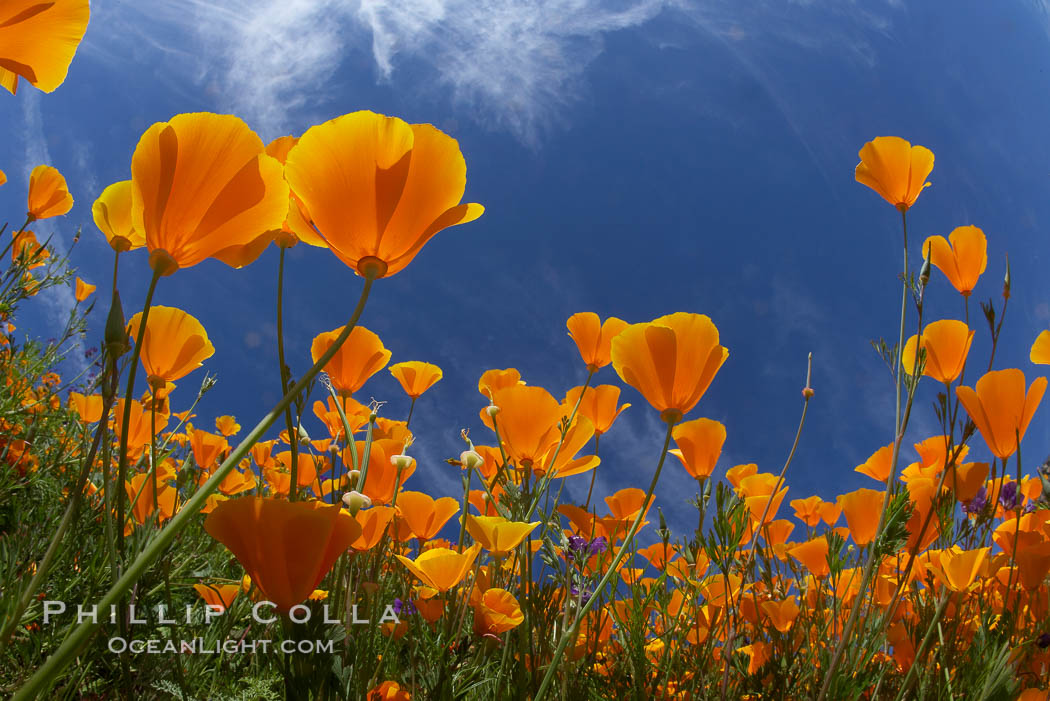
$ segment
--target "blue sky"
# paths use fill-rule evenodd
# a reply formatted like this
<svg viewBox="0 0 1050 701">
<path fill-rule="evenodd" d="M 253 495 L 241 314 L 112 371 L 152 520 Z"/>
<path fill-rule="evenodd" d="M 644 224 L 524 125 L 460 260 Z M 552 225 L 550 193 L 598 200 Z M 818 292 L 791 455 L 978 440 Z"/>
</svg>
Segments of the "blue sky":
<svg viewBox="0 0 1050 701">
<path fill-rule="evenodd" d="M 461 451 L 460 427 L 482 444 L 491 438 L 478 419 L 477 377 L 486 369 L 512 367 L 559 398 L 586 376 L 564 322 L 578 310 L 639 322 L 679 310 L 709 314 L 719 328 L 730 357 L 691 418 L 706 416 L 726 423 L 729 436 L 719 468 L 755 461 L 763 471 L 779 471 L 797 428 L 807 352 L 813 351 L 815 400 L 789 479 L 789 499 L 818 494 L 827 498 L 872 482 L 852 469 L 892 438 L 893 382 L 868 340 L 897 337 L 901 230 L 895 210 L 852 177 L 861 145 L 878 135 L 898 135 L 934 150 L 937 161 L 928 187 L 909 216 L 915 267 L 922 239 L 969 223 L 983 228 L 989 239 L 989 268 L 975 292 L 970 318 L 978 333 L 971 357 L 986 361 L 989 342 L 976 300 L 999 297 L 1006 252 L 1012 255 L 1013 294 L 995 367 L 1022 367 L 1029 381 L 1040 374 L 1026 357 L 1037 332 L 1050 326 L 1050 197 L 1050 91 L 1050 13 L 1044 3 L 1006 4 L 806 1 L 714 2 L 555 0 L 412 0 L 405 2 L 309 0 L 98 2 L 66 83 L 51 96 L 24 86 L 0 113 L 0 164 L 11 180 L 0 192 L 0 208 L 18 225 L 29 169 L 50 163 L 66 174 L 77 204 L 69 215 L 38 228 L 67 242 L 83 227 L 74 263 L 105 295 L 112 253 L 91 221 L 90 204 L 108 183 L 127 178 L 134 145 L 148 125 L 190 111 L 233 112 L 267 140 L 361 108 L 434 124 L 458 138 L 469 169 L 465 199 L 486 205 L 482 219 L 438 234 L 403 273 L 377 284 L 362 322 L 381 336 L 396 361 L 423 360 L 441 365 L 446 377 L 419 401 L 413 421 L 420 468 L 408 486 L 455 495 L 460 478 L 443 460 Z M 218 351 L 205 366 L 220 382 L 199 408 L 197 424 L 209 428 L 215 415 L 234 413 L 246 430 L 278 399 L 274 321 L 277 251 L 238 272 L 212 260 L 162 280 L 155 302 L 184 308 L 203 322 Z M 293 373 L 307 369 L 312 336 L 346 323 L 361 281 L 325 251 L 296 247 L 289 256 L 286 334 Z M 633 403 L 602 444 L 597 493 L 648 483 L 663 436 L 656 413 L 629 387 L 622 398 Z M 656 501 L 680 532 L 693 523 L 685 499 L 695 487 L 678 464 L 668 464 Z M 52 336 L 72 295 L 58 292 L 29 306 L 21 328 Z M 148 281 L 145 251 L 122 260 L 121 290 L 128 316 L 138 309 Z M 1022 448 L 1032 470 L 1050 451 L 1050 406 L 1037 413 Z M 389 400 L 383 415 L 403 419 L 409 405 L 385 369 L 359 395 Z M 928 319 L 962 317 L 961 298 L 935 270 Z M 910 443 L 934 434 L 933 385 L 926 379 L 918 397 Z M 196 371 L 173 394 L 177 411 L 191 403 L 203 372 Z M 582 502 L 588 479 L 574 478 L 568 491 Z M 104 308 L 92 315 L 92 334 L 100 336 Z M 975 440 L 971 457 L 988 459 L 983 441 Z M 611 366 L 596 381 L 620 384 Z M 311 416 L 306 425 L 317 438 L 324 432 Z"/>
</svg>

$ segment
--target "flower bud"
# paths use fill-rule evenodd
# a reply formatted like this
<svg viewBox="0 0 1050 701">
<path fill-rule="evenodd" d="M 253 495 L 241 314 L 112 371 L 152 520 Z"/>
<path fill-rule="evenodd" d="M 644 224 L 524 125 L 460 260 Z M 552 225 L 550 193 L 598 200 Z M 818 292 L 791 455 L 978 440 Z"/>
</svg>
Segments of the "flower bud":
<svg viewBox="0 0 1050 701">
<path fill-rule="evenodd" d="M 356 485 L 360 478 L 361 473 L 360 470 L 352 469 L 348 473 L 347 477 L 350 483 Z"/>
<path fill-rule="evenodd" d="M 500 411 L 499 407 L 493 404 L 487 407 L 486 412 L 489 417 L 493 419 L 497 416 Z"/>
<path fill-rule="evenodd" d="M 355 515 L 363 508 L 369 508 L 372 504 L 370 498 L 363 494 L 357 491 L 352 491 L 343 495 L 342 500 L 347 507 L 351 515 Z"/>
<path fill-rule="evenodd" d="M 808 387 L 803 388 L 802 392 L 802 396 L 807 400 L 811 398 L 815 395 L 815 391 L 810 387 L 806 386 Z"/>
<path fill-rule="evenodd" d="M 1003 295 L 1004 299 L 1010 299 L 1011 283 L 1011 279 L 1009 261 L 1008 256 L 1007 259 L 1006 272 L 1004 278 Z"/>
<path fill-rule="evenodd" d="M 484 463 L 483 457 L 473 450 L 462 451 L 459 458 L 463 468 L 469 470 L 481 467 Z"/>
<path fill-rule="evenodd" d="M 303 445 L 309 444 L 311 439 L 310 438 L 304 427 L 300 425 L 298 428 L 298 439 L 300 444 Z"/>
<path fill-rule="evenodd" d="M 104 344 L 111 359 L 115 360 L 122 356 L 130 350 L 130 345 L 126 328 L 126 324 L 119 293 L 114 289 L 112 302 L 104 331 Z"/>
<path fill-rule="evenodd" d="M 401 454 L 391 456 L 390 461 L 399 471 L 405 470 L 411 466 L 413 458 L 407 455 Z"/>
</svg>

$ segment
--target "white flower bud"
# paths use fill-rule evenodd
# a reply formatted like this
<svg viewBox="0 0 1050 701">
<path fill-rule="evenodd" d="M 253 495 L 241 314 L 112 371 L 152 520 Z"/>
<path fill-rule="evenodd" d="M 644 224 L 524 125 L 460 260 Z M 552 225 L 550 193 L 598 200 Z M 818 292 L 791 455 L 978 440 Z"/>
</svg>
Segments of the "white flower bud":
<svg viewBox="0 0 1050 701">
<path fill-rule="evenodd" d="M 484 458 L 474 450 L 462 451 L 459 458 L 463 468 L 469 470 L 481 467 L 484 463 Z"/>
<path fill-rule="evenodd" d="M 361 509 L 370 507 L 372 503 L 369 497 L 356 491 L 351 491 L 343 495 L 342 500 L 352 515 L 356 515 Z"/>
<path fill-rule="evenodd" d="M 360 470 L 352 469 L 348 473 L 348 478 L 351 483 L 356 485 L 360 478 L 361 473 Z"/>
<path fill-rule="evenodd" d="M 413 458 L 407 455 L 401 454 L 391 456 L 390 462 L 399 470 L 405 470 L 411 466 Z"/>
<path fill-rule="evenodd" d="M 493 404 L 487 407 L 486 412 L 490 418 L 494 419 L 499 412 L 500 412 L 500 408 Z"/>
</svg>

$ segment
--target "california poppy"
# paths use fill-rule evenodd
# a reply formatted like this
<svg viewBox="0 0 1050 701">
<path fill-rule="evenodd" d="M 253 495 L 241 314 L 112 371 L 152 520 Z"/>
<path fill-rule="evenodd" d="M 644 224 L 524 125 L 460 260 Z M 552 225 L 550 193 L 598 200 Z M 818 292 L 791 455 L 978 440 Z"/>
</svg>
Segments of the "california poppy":
<svg viewBox="0 0 1050 701">
<path fill-rule="evenodd" d="M 362 530 L 361 535 L 350 545 L 354 550 L 361 551 L 369 550 L 379 543 L 386 532 L 391 520 L 395 514 L 395 509 L 387 506 L 372 506 L 374 507 L 359 510 L 354 517 L 360 525 Z"/>
<path fill-rule="evenodd" d="M 89 0 L 54 0 L 50 2 L 35 0 L 5 0 L 0 13 L 0 85 L 15 95 L 20 77 L 44 92 L 51 93 L 64 82 L 72 59 L 86 30 L 90 14 Z"/>
<path fill-rule="evenodd" d="M 388 277 L 404 269 L 429 239 L 444 228 L 476 220 L 485 210 L 480 204 L 460 204 L 466 185 L 466 165 L 455 140 L 427 123 L 410 125 L 400 119 L 360 110 L 309 128 L 288 153 L 284 174 L 291 189 L 302 202 L 317 231 L 340 260 L 363 276 Z"/>
<path fill-rule="evenodd" d="M 1030 352 L 1030 359 L 1033 364 L 1050 364 L 1050 330 L 1044 330 L 1039 335 L 1033 345 Z"/>
<path fill-rule="evenodd" d="M 513 594 L 505 589 L 489 588 L 474 605 L 474 632 L 478 635 L 490 635 L 497 636 L 521 624 L 524 620 L 524 615 Z"/>
<path fill-rule="evenodd" d="M 845 516 L 850 533 L 855 543 L 860 546 L 870 543 L 875 537 L 885 495 L 884 491 L 862 488 L 838 497 L 838 502 Z"/>
<path fill-rule="evenodd" d="M 423 492 L 403 491 L 398 496 L 397 506 L 399 513 L 399 518 L 403 520 L 416 538 L 423 540 L 434 539 L 440 531 L 453 515 L 459 511 L 459 502 L 453 497 L 442 497 L 436 500 Z"/>
<path fill-rule="evenodd" d="M 523 467 L 530 466 L 541 459 L 551 447 L 557 444 L 561 438 L 558 424 L 562 417 L 562 405 L 542 387 L 515 385 L 495 391 L 493 400 L 500 410 L 496 420 L 508 459 Z M 483 419 L 488 427 L 493 428 L 492 419 L 483 412 Z"/>
<path fill-rule="evenodd" d="M 181 309 L 163 306 L 152 306 L 143 337 L 140 357 L 151 387 L 163 386 L 165 382 L 173 382 L 202 366 L 202 361 L 214 355 L 214 348 L 208 339 L 206 331 L 198 320 Z M 141 312 L 134 315 L 128 322 L 128 334 L 137 337 L 142 316 Z"/>
<path fill-rule="evenodd" d="M 144 524 L 155 512 L 154 504 L 158 504 L 160 510 L 159 521 L 164 522 L 171 518 L 175 511 L 177 493 L 174 487 L 166 483 L 161 483 L 155 497 L 154 488 L 155 482 L 160 483 L 160 479 L 154 480 L 151 474 L 141 473 L 132 477 L 125 485 L 129 503 L 138 496 L 131 513 L 139 524 Z"/>
<path fill-rule="evenodd" d="M 101 395 L 95 394 L 86 396 L 77 392 L 70 392 L 69 397 L 69 404 L 77 413 L 85 423 L 97 423 L 101 418 L 103 402 Z"/>
<path fill-rule="evenodd" d="M 148 128 L 139 141 L 132 158 L 133 207 L 133 228 L 143 234 L 150 253 L 149 265 L 163 276 L 213 257 L 237 268 L 254 261 L 280 230 L 288 210 L 288 191 L 279 161 L 265 154 L 262 140 L 236 116 L 207 113 L 178 114 L 166 122 L 159 122 Z"/>
<path fill-rule="evenodd" d="M 333 385 L 341 396 L 348 396 L 360 389 L 369 378 L 384 367 L 391 357 L 391 352 L 384 347 L 380 338 L 373 332 L 358 324 L 352 330 L 347 340 L 325 366 L 324 370 L 328 375 Z M 315 363 L 324 355 L 342 332 L 345 327 L 340 327 L 331 331 L 318 334 L 313 340 L 311 347 L 311 357 Z"/>
<path fill-rule="evenodd" d="M 942 236 L 932 236 L 927 238 L 923 246 L 923 254 L 929 254 L 931 262 L 946 276 L 951 284 L 964 296 L 969 296 L 987 265 L 986 238 L 982 230 L 975 226 L 960 226 L 953 230 L 947 240 Z"/>
<path fill-rule="evenodd" d="M 987 556 L 990 549 L 987 547 L 964 551 L 956 546 L 949 550 L 942 551 L 940 557 L 940 563 L 948 588 L 956 592 L 966 591 L 973 582 L 981 565 Z"/>
<path fill-rule="evenodd" d="M 266 598 L 284 613 L 301 602 L 313 592 L 337 559 L 361 534 L 361 526 L 339 506 L 306 501 L 290 501 L 272 498 L 243 497 L 222 502 L 204 520 L 204 529 L 231 551 Z"/>
<path fill-rule="evenodd" d="M 479 392 L 487 399 L 491 399 L 492 395 L 498 390 L 507 387 L 527 384 L 521 380 L 520 372 L 514 368 L 500 369 L 492 369 L 484 372 L 479 379 L 478 388 Z"/>
<path fill-rule="evenodd" d="M 460 583 L 468 574 L 481 548 L 480 544 L 476 543 L 460 553 L 447 548 L 438 547 L 427 550 L 414 560 L 396 554 L 397 559 L 423 583 L 440 592 L 446 592 Z"/>
<path fill-rule="evenodd" d="M 592 422 L 595 436 L 601 436 L 609 430 L 614 422 L 623 411 L 632 405 L 627 402 L 617 408 L 621 389 L 614 385 L 600 385 L 592 387 L 588 387 L 580 400 L 580 394 L 584 387 L 576 387 L 568 391 L 562 405 L 567 408 L 566 417 L 571 413 L 573 407 L 579 402 L 577 414 L 587 418 Z"/>
<path fill-rule="evenodd" d="M 75 290 L 74 297 L 79 302 L 83 302 L 96 290 L 96 286 L 92 284 L 84 282 L 81 278 L 76 277 L 75 284 Z"/>
<path fill-rule="evenodd" d="M 441 379 L 443 375 L 441 368 L 436 365 L 419 361 L 406 361 L 390 366 L 389 371 L 398 381 L 407 395 L 415 400 Z"/>
<path fill-rule="evenodd" d="M 103 233 L 111 247 L 118 252 L 133 250 L 145 246 L 145 236 L 135 228 L 132 213 L 133 184 L 131 179 L 114 183 L 105 188 L 93 204 L 92 209 L 93 219 L 98 229 Z"/>
<path fill-rule="evenodd" d="M 240 585 L 235 584 L 197 584 L 193 585 L 194 590 L 199 594 L 206 604 L 219 610 L 224 610 L 230 607 L 237 596 L 240 592 Z"/>
<path fill-rule="evenodd" d="M 566 323 L 570 334 L 576 344 L 581 356 L 589 371 L 594 372 L 611 363 L 611 340 L 628 326 L 627 322 L 615 317 L 609 317 L 602 323 L 597 314 L 590 312 L 581 312 L 571 316 Z"/>
<path fill-rule="evenodd" d="M 799 561 L 816 577 L 824 577 L 831 573 L 827 560 L 829 549 L 827 538 L 821 536 L 790 548 L 786 551 L 794 558 Z"/>
<path fill-rule="evenodd" d="M 894 444 L 892 443 L 879 449 L 863 463 L 855 468 L 855 471 L 868 476 L 877 481 L 884 482 L 888 480 L 892 467 L 892 463 Z"/>
<path fill-rule="evenodd" d="M 50 251 L 39 243 L 33 231 L 23 230 L 15 235 L 11 245 L 11 257 L 13 263 L 21 262 L 27 270 L 32 270 L 43 266 L 50 257 Z"/>
<path fill-rule="evenodd" d="M 1026 394 L 1024 373 L 1017 368 L 989 372 L 977 381 L 975 390 L 967 386 L 956 387 L 956 394 L 966 410 L 980 431 L 992 453 L 1005 460 L 1016 451 L 1019 441 L 1023 438 L 1029 423 L 1042 398 L 1047 386 L 1047 378 L 1041 377 L 1034 379 Z"/>
<path fill-rule="evenodd" d="M 681 461 L 686 470 L 694 479 L 701 480 L 708 478 L 712 473 L 722 450 L 726 437 L 725 425 L 711 419 L 701 418 L 679 424 L 671 431 L 677 448 L 668 451 Z"/>
<path fill-rule="evenodd" d="M 40 165 L 33 169 L 30 175 L 27 205 L 29 221 L 64 215 L 72 208 L 74 201 L 63 176 L 55 167 Z"/>
<path fill-rule="evenodd" d="M 510 521 L 500 516 L 486 517 L 467 514 L 465 518 L 465 528 L 472 538 L 495 557 L 505 557 L 519 545 L 533 531 L 539 526 L 540 522 L 526 523 Z"/>
<path fill-rule="evenodd" d="M 948 385 L 961 375 L 975 333 L 964 322 L 955 320 L 939 320 L 930 323 L 923 330 L 921 336 L 915 335 L 908 339 L 901 356 L 901 367 L 910 375 L 915 368 L 917 349 L 921 347 L 927 352 L 922 374 Z"/>
<path fill-rule="evenodd" d="M 857 181 L 873 189 L 891 204 L 903 212 L 912 206 L 923 189 L 931 184 L 926 181 L 934 165 L 934 155 L 927 147 L 913 146 L 907 141 L 898 137 L 878 137 L 864 145 L 859 153 L 861 161 L 856 167 L 855 176 Z"/>
<path fill-rule="evenodd" d="M 661 418 L 668 423 L 676 423 L 698 403 L 728 355 L 728 350 L 719 344 L 719 332 L 708 316 L 680 312 L 657 318 L 651 322 L 628 326 L 613 339 L 611 353 L 613 366 L 622 380 L 636 389 L 661 413 Z"/>
</svg>

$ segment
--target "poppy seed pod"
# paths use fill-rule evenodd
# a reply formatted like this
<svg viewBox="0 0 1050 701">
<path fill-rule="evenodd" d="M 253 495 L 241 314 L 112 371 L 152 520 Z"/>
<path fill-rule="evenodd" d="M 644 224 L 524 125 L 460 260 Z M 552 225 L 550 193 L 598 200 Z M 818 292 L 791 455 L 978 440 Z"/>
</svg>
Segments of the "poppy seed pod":
<svg viewBox="0 0 1050 701">
<path fill-rule="evenodd" d="M 104 332 L 104 344 L 109 357 L 114 360 L 118 359 L 130 350 L 130 345 L 127 333 L 119 292 L 114 290 L 112 301 Z"/>
</svg>

